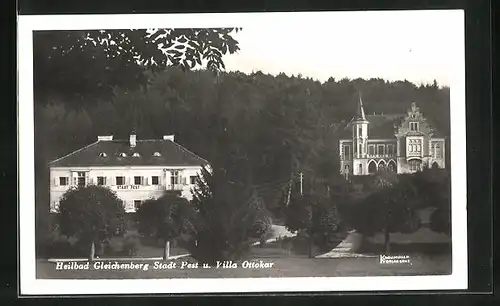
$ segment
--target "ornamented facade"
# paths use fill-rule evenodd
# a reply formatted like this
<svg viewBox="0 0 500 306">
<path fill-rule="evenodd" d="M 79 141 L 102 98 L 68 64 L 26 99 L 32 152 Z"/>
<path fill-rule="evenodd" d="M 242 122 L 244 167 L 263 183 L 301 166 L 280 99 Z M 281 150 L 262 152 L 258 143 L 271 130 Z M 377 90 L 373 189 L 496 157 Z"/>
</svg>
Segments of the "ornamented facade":
<svg viewBox="0 0 500 306">
<path fill-rule="evenodd" d="M 378 169 L 386 168 L 399 174 L 419 171 L 426 167 L 430 167 L 445 168 L 445 138 L 440 136 L 438 131 L 432 128 L 415 103 L 412 103 L 411 107 L 406 114 L 384 115 L 365 115 L 361 96 L 358 102 L 356 114 L 344 128 L 344 138 L 339 140 L 340 172 L 348 179 L 350 175 L 367 175 L 375 173 Z"/>
<path fill-rule="evenodd" d="M 174 142 L 174 135 L 165 136 L 161 139 L 137 140 L 136 135 L 132 133 L 129 140 L 113 140 L 113 136 L 99 136 L 97 141 L 87 146 L 49 163 L 50 171 L 50 204 L 52 212 L 57 212 L 60 198 L 68 189 L 78 186 L 84 186 L 90 184 L 106 186 L 117 193 L 118 197 L 122 200 L 126 212 L 135 212 L 144 200 L 161 197 L 166 191 L 175 192 L 188 199 L 192 199 L 192 189 L 203 166 L 209 166 L 207 161 Z"/>
</svg>

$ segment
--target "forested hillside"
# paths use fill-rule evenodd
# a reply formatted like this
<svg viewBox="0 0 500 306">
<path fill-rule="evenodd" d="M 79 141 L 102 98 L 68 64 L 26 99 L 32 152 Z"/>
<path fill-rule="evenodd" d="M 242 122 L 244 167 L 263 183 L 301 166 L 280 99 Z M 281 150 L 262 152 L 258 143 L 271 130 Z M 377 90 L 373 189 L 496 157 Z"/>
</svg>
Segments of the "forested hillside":
<svg viewBox="0 0 500 306">
<path fill-rule="evenodd" d="M 177 68 L 171 68 L 157 73 L 147 72 L 149 84 L 135 90 L 127 90 L 116 86 L 110 99 L 89 98 L 77 104 L 58 99 L 36 101 L 37 124 L 37 138 L 39 161 L 44 163 L 95 141 L 98 135 L 113 135 L 117 138 L 127 139 L 130 132 L 135 129 L 139 139 L 160 138 L 166 134 L 175 134 L 177 142 L 208 160 L 232 173 L 236 180 L 262 182 L 289 176 L 291 172 L 299 170 L 319 179 L 325 179 L 337 172 L 336 123 L 350 120 L 355 110 L 358 92 L 363 94 L 366 113 L 404 113 L 412 101 L 416 101 L 432 124 L 445 134 L 449 134 L 449 88 L 439 88 L 436 84 L 419 87 L 407 81 L 387 82 L 381 79 L 331 80 L 322 83 L 298 76 L 279 75 L 275 77 L 259 72 L 249 75 L 237 72 L 214 74 L 209 71 L 183 71 Z"/>
</svg>

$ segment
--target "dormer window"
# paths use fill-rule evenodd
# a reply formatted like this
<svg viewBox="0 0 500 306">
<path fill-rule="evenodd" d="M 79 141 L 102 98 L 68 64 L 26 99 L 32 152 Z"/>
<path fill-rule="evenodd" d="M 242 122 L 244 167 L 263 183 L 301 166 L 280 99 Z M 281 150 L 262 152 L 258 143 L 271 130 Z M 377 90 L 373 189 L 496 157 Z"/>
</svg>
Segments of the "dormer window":
<svg viewBox="0 0 500 306">
<path fill-rule="evenodd" d="M 414 131 L 415 132 L 419 131 L 419 126 L 418 122 L 410 122 L 410 131 Z"/>
<path fill-rule="evenodd" d="M 119 157 L 127 157 L 126 153 L 121 153 L 120 152 Z"/>
<path fill-rule="evenodd" d="M 99 152 L 99 157 L 107 157 L 107 154 L 103 152 L 101 152 L 100 154 Z"/>
<path fill-rule="evenodd" d="M 160 152 L 154 152 L 153 156 L 157 157 L 161 156 Z"/>
<path fill-rule="evenodd" d="M 140 157 L 140 154 L 136 152 L 135 153 L 134 152 L 132 156 L 135 157 Z"/>
</svg>

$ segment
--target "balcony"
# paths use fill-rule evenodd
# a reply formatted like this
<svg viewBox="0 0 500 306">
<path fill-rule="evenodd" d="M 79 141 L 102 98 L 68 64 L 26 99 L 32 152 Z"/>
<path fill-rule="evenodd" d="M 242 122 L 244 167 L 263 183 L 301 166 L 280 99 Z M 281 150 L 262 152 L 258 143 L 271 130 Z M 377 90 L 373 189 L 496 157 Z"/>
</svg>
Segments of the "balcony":
<svg viewBox="0 0 500 306">
<path fill-rule="evenodd" d="M 367 154 L 366 157 L 369 158 L 394 158 L 396 157 L 396 153 L 390 153 L 392 154 L 385 153 L 387 154 Z"/>
<path fill-rule="evenodd" d="M 180 184 L 173 184 L 166 186 L 166 190 L 182 191 L 183 189 L 188 188 L 188 185 Z"/>
</svg>

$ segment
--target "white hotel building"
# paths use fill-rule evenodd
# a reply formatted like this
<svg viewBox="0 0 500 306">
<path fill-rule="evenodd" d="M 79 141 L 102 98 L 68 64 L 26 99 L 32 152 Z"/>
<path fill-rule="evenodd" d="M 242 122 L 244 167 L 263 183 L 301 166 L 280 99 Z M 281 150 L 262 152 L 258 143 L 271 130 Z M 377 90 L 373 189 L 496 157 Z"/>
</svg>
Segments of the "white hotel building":
<svg viewBox="0 0 500 306">
<path fill-rule="evenodd" d="M 113 140 L 113 136 L 99 136 L 97 141 L 49 163 L 50 171 L 50 206 L 52 212 L 57 212 L 60 199 L 67 190 L 76 186 L 92 184 L 105 186 L 116 192 L 119 198 L 123 200 L 125 212 L 135 212 L 139 205 L 145 200 L 159 197 L 167 191 L 177 192 L 188 200 L 192 200 L 192 191 L 196 178 L 200 173 L 203 166 L 208 166 L 208 162 L 175 142 L 173 135 L 165 136 L 161 139 L 138 140 L 135 134 L 131 134 L 129 140 Z"/>
</svg>

